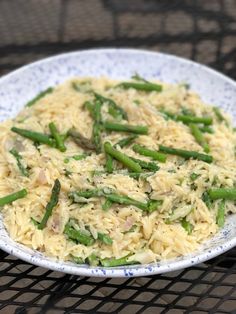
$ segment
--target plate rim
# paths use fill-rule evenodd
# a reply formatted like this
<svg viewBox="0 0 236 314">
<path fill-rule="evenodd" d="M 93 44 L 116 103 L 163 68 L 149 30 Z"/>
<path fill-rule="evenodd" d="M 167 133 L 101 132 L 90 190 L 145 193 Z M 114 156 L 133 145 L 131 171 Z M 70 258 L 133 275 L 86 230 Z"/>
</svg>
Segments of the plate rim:
<svg viewBox="0 0 236 314">
<path fill-rule="evenodd" d="M 162 265 L 157 263 L 151 263 L 146 265 L 132 266 L 126 266 L 110 268 L 104 267 L 90 267 L 92 266 L 83 267 L 79 265 L 67 262 L 60 261 L 46 256 L 41 258 L 32 256 L 34 255 L 27 252 L 21 252 L 25 248 L 30 249 L 33 253 L 34 250 L 11 239 L 20 248 L 16 248 L 4 242 L 4 238 L 0 237 L 0 249 L 20 259 L 35 265 L 50 269 L 54 271 L 59 271 L 70 274 L 77 275 L 99 277 L 134 277 L 152 275 L 165 273 L 182 269 L 204 262 L 228 251 L 236 245 L 236 236 L 221 245 L 217 245 L 209 250 L 188 258 L 189 253 L 179 260 L 173 259 L 168 260 L 171 262 Z M 0 84 L 21 72 L 25 70 L 33 68 L 38 65 L 43 64 L 76 55 L 85 54 L 101 54 L 112 53 L 116 54 L 122 53 L 158 56 L 167 58 L 198 67 L 215 76 L 220 78 L 234 86 L 236 89 L 236 82 L 231 78 L 207 66 L 194 61 L 170 54 L 161 52 L 149 51 L 144 49 L 124 48 L 118 48 L 98 48 L 72 51 L 58 54 L 35 61 L 25 65 L 0 77 Z"/>
</svg>

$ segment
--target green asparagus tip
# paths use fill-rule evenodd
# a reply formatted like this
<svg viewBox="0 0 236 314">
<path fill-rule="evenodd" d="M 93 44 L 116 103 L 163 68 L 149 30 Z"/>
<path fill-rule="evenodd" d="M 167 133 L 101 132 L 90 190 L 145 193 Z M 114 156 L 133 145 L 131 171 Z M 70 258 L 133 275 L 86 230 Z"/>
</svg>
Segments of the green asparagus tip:
<svg viewBox="0 0 236 314">
<path fill-rule="evenodd" d="M 57 129 L 55 124 L 52 122 L 50 123 L 49 124 L 49 128 L 52 136 L 55 140 L 56 144 L 56 148 L 60 150 L 61 152 L 65 152 L 66 150 L 66 148 L 63 140 L 61 135 L 59 133 Z"/>
<path fill-rule="evenodd" d="M 52 214 L 52 211 L 54 207 L 58 204 L 59 199 L 59 195 L 61 187 L 60 181 L 57 179 L 56 179 L 53 186 L 51 194 L 50 200 L 47 205 L 45 213 L 41 221 L 38 226 L 38 229 L 42 230 L 43 229 L 46 227 L 47 222 L 49 218 Z"/>
</svg>

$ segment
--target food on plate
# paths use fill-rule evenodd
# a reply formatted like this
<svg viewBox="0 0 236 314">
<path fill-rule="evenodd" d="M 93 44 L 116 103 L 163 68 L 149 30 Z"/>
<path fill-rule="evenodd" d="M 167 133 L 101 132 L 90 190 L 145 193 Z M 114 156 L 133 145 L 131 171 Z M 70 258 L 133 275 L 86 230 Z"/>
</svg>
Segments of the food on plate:
<svg viewBox="0 0 236 314">
<path fill-rule="evenodd" d="M 1 177 L 0 192 L 0 203 L 4 224 L 12 239 L 51 257 L 80 264 L 86 263 L 92 266 L 112 267 L 139 263 L 144 264 L 177 257 L 194 251 L 205 241 L 218 232 L 224 225 L 226 216 L 235 211 L 236 191 L 235 152 L 236 134 L 229 116 L 219 108 L 205 104 L 197 94 L 189 89 L 185 83 L 171 84 L 147 80 L 136 74 L 131 80 L 112 80 L 108 78 L 75 78 L 55 87 L 50 87 L 28 102 L 16 118 L 0 123 L 0 173 Z"/>
</svg>

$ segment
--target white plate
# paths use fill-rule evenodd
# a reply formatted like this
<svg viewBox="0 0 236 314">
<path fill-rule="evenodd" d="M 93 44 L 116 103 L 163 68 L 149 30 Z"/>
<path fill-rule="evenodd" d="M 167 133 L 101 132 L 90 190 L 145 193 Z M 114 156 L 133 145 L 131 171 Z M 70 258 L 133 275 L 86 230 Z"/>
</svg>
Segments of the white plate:
<svg viewBox="0 0 236 314">
<path fill-rule="evenodd" d="M 0 121 L 14 117 L 23 107 L 26 102 L 31 99 L 40 91 L 48 87 L 53 86 L 75 76 L 99 76 L 103 75 L 113 78 L 129 78 L 136 72 L 145 77 L 159 79 L 165 82 L 170 82 L 174 83 L 184 81 L 190 83 L 192 89 L 198 92 L 205 101 L 219 106 L 234 116 L 234 122 L 236 115 L 236 83 L 222 74 L 196 63 L 173 56 L 164 54 L 130 49 L 98 49 L 64 54 L 33 63 L 9 74 L 0 79 Z M 7 252 L 16 256 L 21 259 L 36 265 L 45 267 L 54 270 L 78 275 L 110 277 L 123 277 L 148 275 L 162 273 L 188 267 L 212 258 L 228 250 L 236 245 L 236 215 L 232 215 L 227 218 L 225 226 L 215 237 L 206 242 L 197 252 L 179 258 L 146 265 L 118 267 L 114 268 L 94 267 L 76 265 L 70 262 L 63 262 L 47 257 L 40 253 L 15 242 L 8 235 L 3 225 L 2 219 L 0 219 L 0 248 Z"/>
</svg>

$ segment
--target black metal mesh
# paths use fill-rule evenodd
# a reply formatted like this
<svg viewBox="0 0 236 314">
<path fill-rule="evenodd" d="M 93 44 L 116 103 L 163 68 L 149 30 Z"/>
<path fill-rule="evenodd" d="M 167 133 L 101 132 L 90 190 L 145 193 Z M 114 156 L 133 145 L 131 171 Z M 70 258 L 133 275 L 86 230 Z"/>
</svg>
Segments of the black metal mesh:
<svg viewBox="0 0 236 314">
<path fill-rule="evenodd" d="M 236 79 L 236 0 L 171 0 L 60 0 L 0 0 L 0 74 L 6 73 L 22 65 L 60 52 L 97 47 L 133 47 L 166 52 L 189 58 L 211 66 Z M 157 276 L 125 279 L 110 279 L 79 277 L 51 271 L 28 264 L 0 251 L 0 313 L 123 313 L 145 313 L 149 314 L 164 313 L 172 314 L 185 313 L 236 313 L 236 249 L 204 264 L 183 270 Z"/>
</svg>

